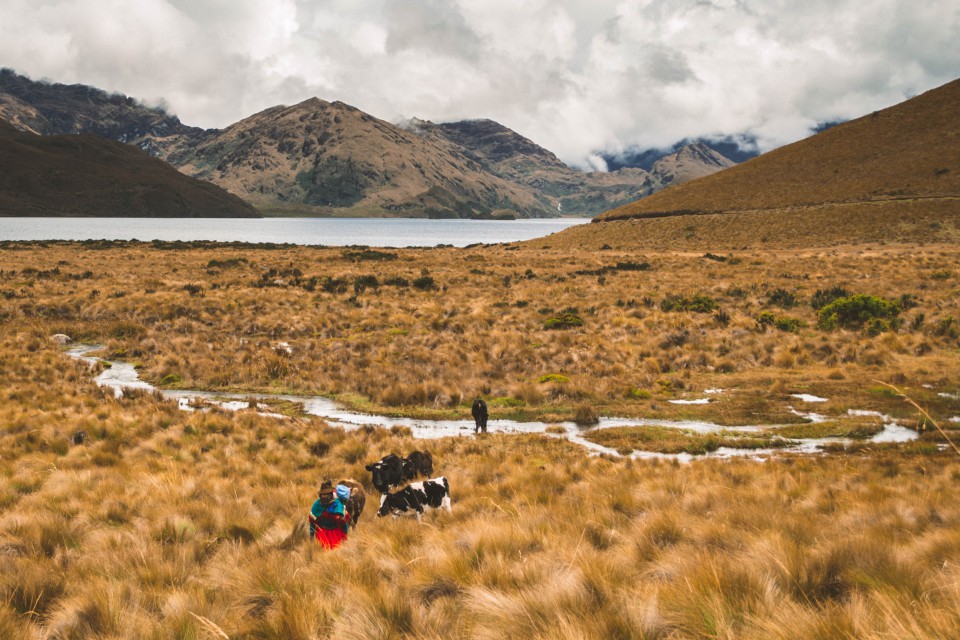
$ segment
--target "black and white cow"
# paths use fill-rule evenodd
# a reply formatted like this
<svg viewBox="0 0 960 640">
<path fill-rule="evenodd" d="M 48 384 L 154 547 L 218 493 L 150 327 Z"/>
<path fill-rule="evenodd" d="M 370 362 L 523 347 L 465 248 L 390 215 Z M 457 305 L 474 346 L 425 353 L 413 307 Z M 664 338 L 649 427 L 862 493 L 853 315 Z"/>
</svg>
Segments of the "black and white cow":
<svg viewBox="0 0 960 640">
<path fill-rule="evenodd" d="M 424 511 L 442 508 L 451 513 L 451 500 L 448 480 L 444 475 L 440 477 L 420 482 L 416 482 L 394 493 L 386 493 L 381 496 L 380 507 L 376 516 L 381 517 L 388 515 L 415 515 L 419 523 Z"/>
<path fill-rule="evenodd" d="M 414 451 L 406 458 L 402 458 L 392 453 L 373 463 L 366 465 L 365 469 L 371 472 L 373 485 L 381 493 L 385 493 L 405 482 L 420 476 L 429 477 L 433 472 L 433 462 L 431 454 L 426 451 Z"/>
<path fill-rule="evenodd" d="M 488 410 L 487 406 L 484 400 L 477 398 L 473 403 L 471 410 L 472 415 L 475 421 L 475 432 L 487 432 Z"/>
</svg>

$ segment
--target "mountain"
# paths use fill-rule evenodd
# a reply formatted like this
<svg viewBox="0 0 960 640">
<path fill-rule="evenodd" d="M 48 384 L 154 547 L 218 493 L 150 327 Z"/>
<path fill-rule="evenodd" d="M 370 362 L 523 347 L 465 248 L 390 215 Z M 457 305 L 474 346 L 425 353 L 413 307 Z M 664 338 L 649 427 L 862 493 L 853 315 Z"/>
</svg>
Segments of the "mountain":
<svg viewBox="0 0 960 640">
<path fill-rule="evenodd" d="M 587 229 L 571 229 L 562 241 L 580 246 L 750 246 L 759 243 L 806 246 L 843 242 L 960 241 L 960 102 L 960 79 L 891 107 L 833 127 L 806 139 L 775 150 L 721 172 L 669 188 L 599 216 Z"/>
<path fill-rule="evenodd" d="M 408 126 L 424 136 L 445 138 L 462 147 L 489 172 L 530 189 L 556 204 L 558 212 L 571 215 L 593 215 L 648 195 L 674 183 L 679 183 L 723 169 L 735 164 L 701 144 L 685 146 L 673 153 L 660 158 L 649 171 L 631 167 L 609 172 L 582 172 L 569 167 L 553 154 L 504 126 L 490 120 L 475 120 L 438 124 L 414 119 Z"/>
<path fill-rule="evenodd" d="M 209 132 L 201 138 L 182 141 L 166 157 L 184 172 L 214 182 L 265 210 L 349 210 L 437 217 L 475 217 L 501 209 L 512 209 L 523 217 L 536 217 L 551 213 L 551 207 L 532 192 L 488 172 L 460 147 L 441 137 L 425 137 L 376 118 L 346 104 L 314 98 L 290 107 L 273 107 L 219 131 Z"/>
<path fill-rule="evenodd" d="M 212 184 L 183 175 L 171 166 L 134 147 L 90 134 L 75 135 L 42 136 L 22 131 L 0 119 L 0 216 L 89 216 L 136 217 L 260 217 L 255 209 L 237 197 Z"/>
<path fill-rule="evenodd" d="M 692 166 L 702 154 L 677 152 L 687 158 L 685 165 L 667 157 L 657 171 L 629 168 L 607 173 L 584 173 L 565 165 L 552 153 L 490 119 L 438 124 L 415 119 L 400 126 L 380 120 L 346 104 L 312 99 L 296 105 L 272 107 L 221 130 L 184 126 L 177 118 L 122 95 L 108 94 L 92 87 L 35 82 L 7 70 L 0 70 L 0 115 L 22 130 L 45 135 L 91 133 L 137 146 L 169 162 L 188 175 L 211 181 L 269 213 L 323 215 L 371 215 L 455 217 L 594 215 L 730 162 L 710 160 L 699 170 Z"/>
</svg>

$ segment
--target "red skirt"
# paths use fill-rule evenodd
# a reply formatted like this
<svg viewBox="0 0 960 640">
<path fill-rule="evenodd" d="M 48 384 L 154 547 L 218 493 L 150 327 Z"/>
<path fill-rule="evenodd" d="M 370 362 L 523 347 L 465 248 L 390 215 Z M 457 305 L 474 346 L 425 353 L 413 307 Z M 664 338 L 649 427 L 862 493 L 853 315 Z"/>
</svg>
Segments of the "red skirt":
<svg viewBox="0 0 960 640">
<path fill-rule="evenodd" d="M 327 549 L 332 549 L 340 545 L 347 537 L 343 530 L 338 528 L 334 529 L 325 529 L 318 526 L 315 530 L 316 539 Z"/>
</svg>

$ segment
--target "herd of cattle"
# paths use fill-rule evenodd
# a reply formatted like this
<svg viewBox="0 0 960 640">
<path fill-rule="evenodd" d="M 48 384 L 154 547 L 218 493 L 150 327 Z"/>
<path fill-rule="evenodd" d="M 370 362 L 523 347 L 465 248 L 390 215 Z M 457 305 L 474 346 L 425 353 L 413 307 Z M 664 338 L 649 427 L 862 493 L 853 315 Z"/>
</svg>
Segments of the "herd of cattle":
<svg viewBox="0 0 960 640">
<path fill-rule="evenodd" d="M 381 495 L 380 505 L 377 514 L 378 518 L 388 515 L 415 515 L 419 523 L 425 511 L 441 508 L 451 512 L 450 488 L 448 480 L 445 476 L 414 482 L 409 482 L 419 477 L 430 478 L 433 472 L 433 461 L 430 452 L 414 450 L 405 458 L 392 453 L 373 463 L 366 465 L 365 469 L 371 472 L 373 485 Z M 346 509 L 351 517 L 352 521 L 356 526 L 365 504 L 365 494 L 360 483 L 349 479 L 339 481 L 351 488 L 351 495 L 346 504 Z"/>
<path fill-rule="evenodd" d="M 372 473 L 372 485 L 382 494 L 377 516 L 414 514 L 419 521 L 426 510 L 444 508 L 449 512 L 451 508 L 449 482 L 445 476 L 410 483 L 418 477 L 429 478 L 433 475 L 433 461 L 430 452 L 415 450 L 404 458 L 391 453 L 380 460 L 364 467 Z M 353 523 L 357 523 L 365 504 L 365 494 L 361 485 L 354 480 L 345 479 L 339 482 L 351 487 L 351 494 L 346 506 Z M 475 432 L 487 433 L 488 409 L 483 399 L 475 399 L 470 411 L 475 422 Z M 410 482 L 402 490 L 399 486 Z"/>
</svg>

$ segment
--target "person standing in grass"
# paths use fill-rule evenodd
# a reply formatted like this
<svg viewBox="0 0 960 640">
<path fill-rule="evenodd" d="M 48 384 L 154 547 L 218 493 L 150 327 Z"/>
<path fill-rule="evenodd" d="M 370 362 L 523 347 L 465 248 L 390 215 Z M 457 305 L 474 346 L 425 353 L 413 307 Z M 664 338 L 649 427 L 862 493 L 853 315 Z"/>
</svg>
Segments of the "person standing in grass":
<svg viewBox="0 0 960 640">
<path fill-rule="evenodd" d="M 350 497 L 350 488 L 344 485 L 339 485 L 335 488 L 330 480 L 323 480 L 318 494 L 318 498 L 311 507 L 311 512 L 309 517 L 311 533 L 326 549 L 332 549 L 338 546 L 346 539 L 350 522 L 350 516 L 345 507 L 346 500 Z"/>
</svg>

